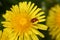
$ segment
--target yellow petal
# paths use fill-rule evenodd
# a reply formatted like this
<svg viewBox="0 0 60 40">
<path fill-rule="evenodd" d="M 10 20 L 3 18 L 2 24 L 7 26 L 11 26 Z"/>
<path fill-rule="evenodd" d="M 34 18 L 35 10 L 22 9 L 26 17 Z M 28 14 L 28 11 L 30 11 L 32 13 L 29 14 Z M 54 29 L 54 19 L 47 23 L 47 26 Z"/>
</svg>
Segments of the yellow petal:
<svg viewBox="0 0 60 40">
<path fill-rule="evenodd" d="M 56 40 L 60 40 L 60 34 L 58 34 L 56 38 Z"/>
<path fill-rule="evenodd" d="M 54 11 L 50 10 L 49 12 L 50 12 L 49 16 L 55 17 L 55 15 Z"/>
<path fill-rule="evenodd" d="M 12 8 L 10 8 L 13 13 L 16 14 L 18 13 L 19 15 L 19 9 L 18 5 L 13 5 Z"/>
<path fill-rule="evenodd" d="M 42 19 L 46 17 L 44 16 L 40 16 L 42 17 L 37 17 L 37 19 Z"/>
<path fill-rule="evenodd" d="M 22 7 L 23 7 L 22 4 L 24 3 L 20 2 L 19 5 L 19 7 L 20 13 L 24 11 Z"/>
<path fill-rule="evenodd" d="M 28 2 L 27 6 L 28 4 L 28 8 L 30 8 L 31 4 L 31 2 Z"/>
<path fill-rule="evenodd" d="M 19 36 L 19 40 L 24 40 L 23 36 L 25 36 L 23 34 Z"/>
<path fill-rule="evenodd" d="M 42 33 L 37 30 L 33 28 L 31 28 L 31 31 L 36 34 L 43 38 L 44 38 L 44 35 Z"/>
<path fill-rule="evenodd" d="M 27 12 L 28 10 L 27 2 L 23 2 L 22 8 Z"/>
<path fill-rule="evenodd" d="M 3 17 L 8 21 L 12 19 L 13 16 L 14 18 L 14 16 L 11 11 L 6 11 L 6 16 L 4 13 Z"/>
<path fill-rule="evenodd" d="M 0 40 L 1 40 L 2 32 L 0 29 Z"/>
<path fill-rule="evenodd" d="M 6 27 L 10 27 L 11 29 L 12 24 L 9 22 L 0 22 L 5 25 L 2 26 Z"/>
<path fill-rule="evenodd" d="M 59 28 L 55 27 L 51 32 L 50 30 L 50 34 L 52 34 L 54 38 L 60 31 Z"/>
<path fill-rule="evenodd" d="M 18 35 L 14 37 L 16 38 L 13 40 L 17 40 L 18 39 Z"/>
<path fill-rule="evenodd" d="M 45 13 L 43 12 L 41 12 L 37 14 L 36 17 L 40 16 Z"/>
<path fill-rule="evenodd" d="M 18 37 L 17 32 L 11 32 L 8 37 L 9 37 L 9 40 L 16 40 L 16 37 Z"/>
<path fill-rule="evenodd" d="M 39 19 L 38 22 L 42 22 L 46 21 L 46 19 Z"/>
<path fill-rule="evenodd" d="M 31 18 L 34 18 L 37 13 L 42 9 L 38 8 L 32 13 Z"/>
<path fill-rule="evenodd" d="M 24 40 L 32 40 L 29 34 L 28 33 L 24 33 Z"/>
<path fill-rule="evenodd" d="M 33 33 L 32 32 L 31 36 L 33 40 L 39 40 L 37 36 Z"/>
<path fill-rule="evenodd" d="M 35 4 L 34 3 L 30 6 L 29 11 L 30 12 L 31 11 Z"/>
<path fill-rule="evenodd" d="M 11 11 L 16 14 L 19 13 L 19 9 L 18 5 L 14 5 L 16 6 L 12 6 Z M 16 10 L 17 10 L 17 11 L 16 12 Z"/>
<path fill-rule="evenodd" d="M 48 27 L 45 25 L 41 24 L 37 24 L 37 27 L 42 30 L 47 30 Z"/>
<path fill-rule="evenodd" d="M 33 26 L 33 28 L 38 29 L 40 29 L 36 26 Z"/>
<path fill-rule="evenodd" d="M 29 15 L 30 15 L 36 10 L 37 6 L 35 6 L 31 11 Z"/>
<path fill-rule="evenodd" d="M 52 38 L 56 37 L 55 36 L 60 34 L 60 30 L 58 29 L 53 33 L 52 34 L 53 37 Z"/>
<path fill-rule="evenodd" d="M 1 40 L 8 40 L 9 39 L 8 34 L 7 32 L 3 31 L 1 38 Z"/>
</svg>

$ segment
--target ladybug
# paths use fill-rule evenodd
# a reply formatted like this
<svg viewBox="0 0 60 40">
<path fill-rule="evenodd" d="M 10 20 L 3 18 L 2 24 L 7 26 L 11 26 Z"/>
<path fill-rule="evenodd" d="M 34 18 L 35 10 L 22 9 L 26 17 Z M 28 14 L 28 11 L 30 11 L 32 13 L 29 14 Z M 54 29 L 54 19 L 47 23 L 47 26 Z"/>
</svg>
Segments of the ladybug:
<svg viewBox="0 0 60 40">
<path fill-rule="evenodd" d="M 30 21 L 33 23 L 39 20 L 36 18 L 34 18 Z"/>
</svg>

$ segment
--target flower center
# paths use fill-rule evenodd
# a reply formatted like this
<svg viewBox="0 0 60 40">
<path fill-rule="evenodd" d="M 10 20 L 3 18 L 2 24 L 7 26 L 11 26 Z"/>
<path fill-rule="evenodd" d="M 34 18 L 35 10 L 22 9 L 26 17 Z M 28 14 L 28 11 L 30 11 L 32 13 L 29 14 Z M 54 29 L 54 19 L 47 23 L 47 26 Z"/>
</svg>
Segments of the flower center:
<svg viewBox="0 0 60 40">
<path fill-rule="evenodd" d="M 19 22 L 22 26 L 26 24 L 27 23 L 27 19 L 25 18 L 21 18 Z"/>
<path fill-rule="evenodd" d="M 19 17 L 17 17 L 14 23 L 15 27 L 14 25 L 14 30 L 21 33 L 21 34 L 28 31 L 29 29 L 30 28 L 31 28 L 33 24 L 31 22 L 29 18 L 29 15 L 28 17 L 24 16 L 25 17 L 21 16 Z M 15 25 L 15 23 L 16 23 L 16 24 Z"/>
<path fill-rule="evenodd" d="M 59 27 L 60 25 L 60 14 L 57 14 L 56 17 L 56 22 Z"/>
</svg>

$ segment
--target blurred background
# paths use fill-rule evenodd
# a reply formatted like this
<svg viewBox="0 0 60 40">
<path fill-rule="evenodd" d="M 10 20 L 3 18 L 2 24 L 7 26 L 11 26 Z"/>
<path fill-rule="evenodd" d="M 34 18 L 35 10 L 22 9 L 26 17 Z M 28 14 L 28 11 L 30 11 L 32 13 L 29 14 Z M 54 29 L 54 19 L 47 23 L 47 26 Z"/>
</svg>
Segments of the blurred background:
<svg viewBox="0 0 60 40">
<path fill-rule="evenodd" d="M 37 7 L 44 9 L 42 10 L 46 12 L 45 13 L 46 17 L 47 17 L 49 9 L 55 5 L 58 4 L 60 4 L 60 0 L 4 0 L 0 0 L 0 30 L 3 30 L 4 27 L 2 26 L 1 21 L 2 21 L 6 20 L 2 17 L 2 13 L 3 14 L 7 11 L 5 10 L 9 10 L 12 6 L 13 5 L 18 4 L 20 2 L 25 1 L 29 2 L 30 1 L 33 3 L 35 3 L 35 5 L 39 6 Z M 38 39 L 45 40 L 51 40 L 51 34 L 50 36 L 48 30 L 46 31 L 39 30 L 47 37 L 43 38 L 38 37 L 40 38 Z M 45 22 L 42 23 L 45 24 Z"/>
</svg>

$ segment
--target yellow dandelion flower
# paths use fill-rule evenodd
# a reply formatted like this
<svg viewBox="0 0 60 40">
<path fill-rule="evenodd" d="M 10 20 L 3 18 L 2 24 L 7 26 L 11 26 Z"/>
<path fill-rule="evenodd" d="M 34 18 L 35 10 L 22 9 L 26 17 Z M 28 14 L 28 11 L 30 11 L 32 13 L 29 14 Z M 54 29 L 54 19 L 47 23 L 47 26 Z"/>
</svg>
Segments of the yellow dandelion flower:
<svg viewBox="0 0 60 40">
<path fill-rule="evenodd" d="M 50 34 L 52 37 L 52 39 L 56 38 L 56 40 L 60 40 L 60 6 L 58 5 L 55 6 L 50 9 L 52 10 L 49 10 L 49 14 L 47 18 L 47 25 L 49 26 L 49 30 Z"/>
<path fill-rule="evenodd" d="M 1 34 L 0 39 L 1 40 L 10 40 L 8 36 L 9 36 L 9 33 L 5 32 L 6 31 L 2 32 L 2 30 L 0 36 Z"/>
<path fill-rule="evenodd" d="M 1 40 L 2 33 L 1 29 L 0 32 L 0 38 Z"/>
<path fill-rule="evenodd" d="M 37 8 L 37 6 L 36 7 L 34 3 L 31 4 L 31 2 L 29 2 L 27 3 L 27 2 L 20 2 L 19 5 L 13 5 L 10 11 L 9 11 L 7 9 L 6 14 L 3 14 L 3 16 L 6 19 L 6 21 L 4 21 L 2 23 L 4 27 L 7 27 L 4 29 L 4 32 L 2 32 L 8 34 L 9 40 L 40 40 L 38 39 L 37 35 L 39 35 L 41 37 L 44 38 L 44 35 L 36 29 L 47 30 L 47 26 L 43 25 L 43 24 L 38 24 L 38 22 L 42 22 L 46 20 L 44 18 L 45 16 L 43 15 L 44 13 L 43 11 L 42 12 L 40 8 Z M 3 36 L 2 39 L 3 39 Z M 9 34 L 8 34 L 9 33 Z"/>
</svg>

